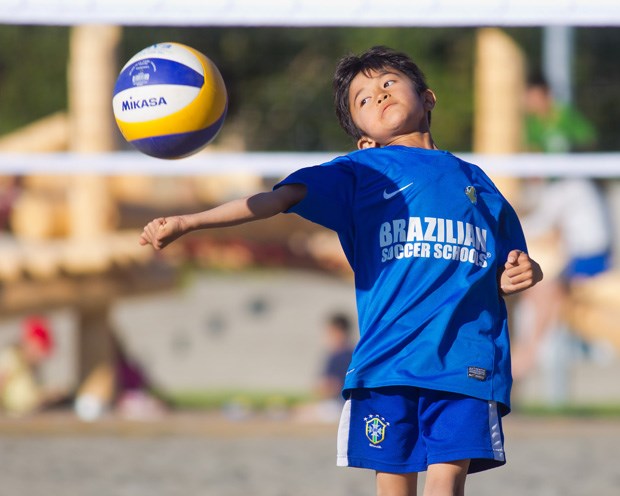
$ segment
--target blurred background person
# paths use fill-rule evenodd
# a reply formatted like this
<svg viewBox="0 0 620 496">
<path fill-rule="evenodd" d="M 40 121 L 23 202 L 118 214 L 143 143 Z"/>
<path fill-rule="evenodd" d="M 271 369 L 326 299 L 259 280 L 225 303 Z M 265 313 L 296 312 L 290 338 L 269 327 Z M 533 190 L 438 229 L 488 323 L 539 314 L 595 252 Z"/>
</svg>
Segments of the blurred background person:
<svg viewBox="0 0 620 496">
<path fill-rule="evenodd" d="M 560 399 L 566 395 L 565 379 L 557 379 L 566 372 L 566 324 L 562 317 L 573 285 L 603 273 L 611 268 L 612 254 L 611 220 L 604 196 L 595 182 L 586 177 L 566 177 L 562 178 L 534 178 L 525 182 L 524 188 L 522 224 L 531 250 L 537 252 L 545 271 L 545 280 L 521 298 L 528 311 L 527 325 L 523 325 L 517 338 L 513 354 L 513 374 L 516 379 L 524 377 L 534 366 L 544 343 L 548 344 L 544 363 L 552 368 L 557 380 L 551 380 L 549 395 Z M 547 83 L 538 76 L 529 82 L 525 99 L 525 127 L 526 147 L 529 152 L 564 153 L 593 147 L 596 140 L 595 130 L 583 115 L 569 105 L 556 102 Z"/>
<path fill-rule="evenodd" d="M 323 338 L 325 350 L 321 371 L 315 389 L 316 402 L 300 407 L 296 416 L 298 420 L 338 421 L 344 401 L 342 394 L 345 376 L 350 364 L 354 347 L 352 336 L 353 328 L 351 320 L 346 314 L 337 312 L 332 314 L 326 319 Z"/>
<path fill-rule="evenodd" d="M 166 401 L 157 391 L 142 365 L 130 355 L 119 338 L 113 333 L 113 342 L 115 350 L 116 378 L 116 412 L 123 417 L 135 420 L 150 420 L 161 417 L 168 409 L 170 405 Z"/>
<path fill-rule="evenodd" d="M 596 130 L 583 114 L 569 104 L 556 101 L 545 78 L 537 74 L 528 80 L 525 97 L 525 145 L 528 152 L 563 153 L 591 148 L 596 144 Z"/>
<path fill-rule="evenodd" d="M 29 414 L 43 408 L 50 401 L 40 383 L 37 373 L 41 364 L 50 357 L 53 349 L 53 338 L 52 333 L 46 320 L 40 317 L 30 317 L 24 321 L 21 335 L 18 342 L 0 351 L 0 401 L 2 410 L 9 415 L 18 416 Z"/>
<path fill-rule="evenodd" d="M 160 417 L 167 412 L 170 405 L 157 391 L 141 364 L 128 352 L 123 342 L 113 331 L 110 335 L 113 351 L 113 359 L 109 362 L 101 363 L 90 372 L 79 386 L 73 405 L 76 414 L 82 421 L 95 421 L 112 412 L 123 418 L 134 420 L 152 420 Z"/>
<path fill-rule="evenodd" d="M 324 341 L 327 350 L 323 369 L 318 383 L 317 392 L 319 397 L 324 400 L 331 401 L 336 399 L 339 404 L 342 400 L 342 390 L 346 373 L 350 364 L 354 347 L 351 339 L 352 327 L 350 319 L 344 314 L 336 313 L 329 317 L 326 324 Z M 341 412 L 341 405 L 338 405 L 338 411 Z"/>
<path fill-rule="evenodd" d="M 11 213 L 15 203 L 21 192 L 21 179 L 17 176 L 0 176 L 0 231 L 9 231 L 11 226 L 10 223 Z"/>
</svg>

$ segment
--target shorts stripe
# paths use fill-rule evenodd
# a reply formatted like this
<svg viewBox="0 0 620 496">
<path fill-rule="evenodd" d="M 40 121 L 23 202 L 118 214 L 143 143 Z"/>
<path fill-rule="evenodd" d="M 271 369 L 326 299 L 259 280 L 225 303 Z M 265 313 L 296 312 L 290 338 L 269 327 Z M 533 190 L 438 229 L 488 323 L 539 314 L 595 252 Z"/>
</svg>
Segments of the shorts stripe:
<svg viewBox="0 0 620 496">
<path fill-rule="evenodd" d="M 348 453 L 350 429 L 351 413 L 351 401 L 349 398 L 345 403 L 342 412 L 339 424 L 337 440 L 337 466 L 344 467 L 349 466 Z"/>
<path fill-rule="evenodd" d="M 494 460 L 504 462 L 505 460 L 505 454 L 503 445 L 501 425 L 496 401 L 489 401 L 489 425 L 492 449 L 494 456 Z"/>
</svg>

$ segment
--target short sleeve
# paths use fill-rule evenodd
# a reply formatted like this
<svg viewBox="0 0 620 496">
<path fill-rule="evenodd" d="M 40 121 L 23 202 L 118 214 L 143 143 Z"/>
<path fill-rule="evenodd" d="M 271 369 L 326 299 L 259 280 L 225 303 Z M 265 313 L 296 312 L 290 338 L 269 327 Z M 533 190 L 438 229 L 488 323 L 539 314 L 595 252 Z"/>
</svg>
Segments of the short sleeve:
<svg viewBox="0 0 620 496">
<path fill-rule="evenodd" d="M 293 173 L 274 186 L 274 190 L 286 184 L 302 184 L 306 186 L 307 193 L 304 199 L 286 212 L 295 213 L 311 221 L 340 233 L 347 231 L 352 226 L 352 206 L 356 182 L 351 160 L 347 157 L 339 157 L 332 161 L 321 165 L 304 168 Z"/>
<path fill-rule="evenodd" d="M 516 249 L 527 252 L 527 245 L 521 224 L 517 215 L 513 208 L 510 204 L 507 203 L 502 213 L 500 220 L 498 247 L 498 253 L 499 257 L 498 264 L 503 265 L 507 259 L 508 255 L 512 250 Z"/>
</svg>

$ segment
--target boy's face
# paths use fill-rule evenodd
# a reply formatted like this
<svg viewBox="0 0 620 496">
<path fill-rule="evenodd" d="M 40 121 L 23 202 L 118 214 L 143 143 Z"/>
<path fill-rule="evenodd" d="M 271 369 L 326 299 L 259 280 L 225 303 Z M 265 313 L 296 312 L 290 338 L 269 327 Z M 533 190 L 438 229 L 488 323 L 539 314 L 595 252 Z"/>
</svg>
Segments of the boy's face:
<svg viewBox="0 0 620 496">
<path fill-rule="evenodd" d="M 353 78 L 349 90 L 349 107 L 353 121 L 362 132 L 363 136 L 358 142 L 358 148 L 390 145 L 396 138 L 416 133 L 429 132 L 428 113 L 435 105 L 435 95 L 428 89 L 419 95 L 414 84 L 406 75 L 395 69 L 388 68 L 384 70 L 370 72 L 368 76 L 360 72 Z"/>
</svg>

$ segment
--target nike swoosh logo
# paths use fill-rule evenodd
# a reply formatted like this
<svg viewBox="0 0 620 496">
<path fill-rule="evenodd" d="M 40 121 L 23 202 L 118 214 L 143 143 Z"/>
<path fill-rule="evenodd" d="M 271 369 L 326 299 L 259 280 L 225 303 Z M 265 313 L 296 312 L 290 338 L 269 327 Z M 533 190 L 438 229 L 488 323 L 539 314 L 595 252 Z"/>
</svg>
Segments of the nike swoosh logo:
<svg viewBox="0 0 620 496">
<path fill-rule="evenodd" d="M 391 192 L 388 193 L 387 189 L 384 190 L 383 194 L 383 198 L 387 200 L 390 199 L 399 193 L 400 193 L 408 188 L 412 185 L 413 185 L 413 181 L 407 185 L 395 191 Z"/>
</svg>

